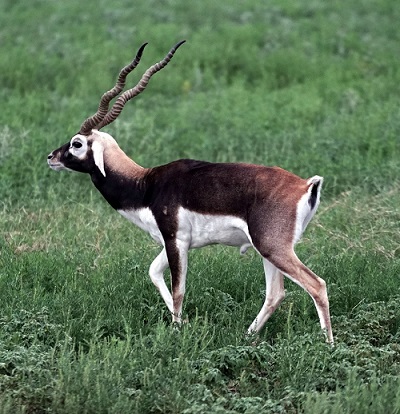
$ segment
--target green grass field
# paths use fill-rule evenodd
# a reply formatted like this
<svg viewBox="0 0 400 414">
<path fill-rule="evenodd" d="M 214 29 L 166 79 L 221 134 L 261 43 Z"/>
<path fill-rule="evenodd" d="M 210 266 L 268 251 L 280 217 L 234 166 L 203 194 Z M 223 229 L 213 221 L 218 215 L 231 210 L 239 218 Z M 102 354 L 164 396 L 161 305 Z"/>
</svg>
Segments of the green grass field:
<svg viewBox="0 0 400 414">
<path fill-rule="evenodd" d="M 93 1 L 0 0 L 0 413 L 400 413 L 400 178 L 400 86 L 399 43 L 400 3 L 396 0 L 331 1 L 305 0 L 240 1 L 128 0 Z M 191 323 L 175 330 L 164 303 L 148 277 L 148 267 L 160 249 L 151 239 L 112 210 L 92 185 L 87 175 L 51 172 L 46 163 L 47 153 L 68 141 L 78 130 L 83 120 L 96 110 L 101 93 L 112 86 L 120 68 L 131 60 L 142 42 L 150 42 L 140 65 L 127 81 L 133 84 L 148 66 L 161 59 L 175 42 L 187 39 L 167 68 L 155 76 L 144 93 L 127 106 L 117 121 L 105 129 L 136 162 L 147 167 L 184 157 L 215 161 L 242 161 L 281 166 L 305 178 L 317 174 L 325 177 L 321 207 L 296 250 L 300 258 L 327 282 L 336 347 L 325 345 L 311 297 L 286 280 L 287 297 L 254 344 L 243 334 L 263 304 L 264 280 L 261 259 L 252 251 L 241 257 L 236 249 L 218 246 L 191 251 L 184 314 Z"/>
</svg>

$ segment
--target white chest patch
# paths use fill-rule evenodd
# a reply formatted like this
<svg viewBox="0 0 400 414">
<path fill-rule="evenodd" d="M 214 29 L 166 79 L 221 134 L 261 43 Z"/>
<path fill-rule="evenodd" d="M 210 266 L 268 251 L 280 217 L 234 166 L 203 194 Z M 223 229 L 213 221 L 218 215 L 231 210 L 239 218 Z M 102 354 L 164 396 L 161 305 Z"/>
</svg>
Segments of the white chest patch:
<svg viewBox="0 0 400 414">
<path fill-rule="evenodd" d="M 143 230 L 150 234 L 150 235 L 156 242 L 160 244 L 164 244 L 163 238 L 155 220 L 154 216 L 149 208 L 141 208 L 143 209 L 131 210 L 117 210 L 121 215 L 136 225 Z"/>
<path fill-rule="evenodd" d="M 178 229 L 176 235 L 177 240 L 184 242 L 190 248 L 197 248 L 212 244 L 221 244 L 240 247 L 243 254 L 252 244 L 248 229 L 247 223 L 238 217 L 230 216 L 206 215 L 180 208 L 178 212 Z M 160 244 L 164 245 L 164 241 L 153 214 L 149 208 L 143 208 L 136 210 L 117 210 L 120 214 L 143 230 L 150 234 L 152 238 Z"/>
</svg>

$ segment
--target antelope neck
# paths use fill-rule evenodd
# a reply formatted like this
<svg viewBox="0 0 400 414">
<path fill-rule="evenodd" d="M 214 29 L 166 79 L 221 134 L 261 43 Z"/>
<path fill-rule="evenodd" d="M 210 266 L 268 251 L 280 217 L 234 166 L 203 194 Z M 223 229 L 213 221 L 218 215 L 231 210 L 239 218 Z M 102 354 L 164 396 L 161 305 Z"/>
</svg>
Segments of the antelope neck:
<svg viewBox="0 0 400 414">
<path fill-rule="evenodd" d="M 138 208 L 143 207 L 143 201 L 146 191 L 144 180 L 147 170 L 137 164 L 132 160 L 121 150 L 116 153 L 110 154 L 104 154 L 104 160 L 106 177 L 103 176 L 100 171 L 96 169 L 90 176 L 94 184 L 109 204 L 116 210 L 130 208 Z"/>
</svg>

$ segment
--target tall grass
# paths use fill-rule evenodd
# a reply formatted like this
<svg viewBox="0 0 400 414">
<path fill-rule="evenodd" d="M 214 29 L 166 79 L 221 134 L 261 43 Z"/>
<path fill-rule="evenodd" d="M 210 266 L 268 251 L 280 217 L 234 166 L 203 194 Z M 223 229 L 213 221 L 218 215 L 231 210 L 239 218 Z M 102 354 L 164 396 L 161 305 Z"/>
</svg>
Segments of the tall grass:
<svg viewBox="0 0 400 414">
<path fill-rule="evenodd" d="M 178 0 L 56 2 L 47 0 L 16 1 L 6 0 L 0 3 L 0 281 L 0 413 L 84 412 L 237 413 L 283 412 L 330 413 L 399 412 L 399 302 L 400 245 L 399 230 L 400 113 L 397 105 L 400 90 L 398 58 L 400 5 L 394 0 L 368 0 L 356 2 L 288 1 L 284 0 L 235 2 L 206 0 L 197 3 Z M 243 334 L 261 306 L 265 295 L 261 261 L 253 251 L 241 257 L 235 249 L 217 246 L 191 252 L 184 312 L 190 322 L 180 329 L 172 328 L 167 310 L 147 275 L 149 265 L 160 249 L 147 236 L 114 213 L 83 175 L 57 174 L 47 168 L 45 155 L 68 140 L 78 129 L 82 121 L 96 110 L 101 94 L 112 85 L 120 68 L 131 60 L 140 44 L 149 41 L 140 66 L 128 79 L 132 85 L 147 67 L 160 59 L 177 40 L 188 39 L 168 66 L 153 78 L 147 90 L 126 107 L 118 120 L 107 128 L 136 163 L 149 167 L 183 157 L 220 161 L 241 161 L 281 166 L 305 177 L 317 174 L 325 177 L 322 204 L 296 252 L 328 284 L 336 348 L 324 344 L 312 299 L 294 285 L 286 281 L 287 296 L 257 340 Z"/>
</svg>

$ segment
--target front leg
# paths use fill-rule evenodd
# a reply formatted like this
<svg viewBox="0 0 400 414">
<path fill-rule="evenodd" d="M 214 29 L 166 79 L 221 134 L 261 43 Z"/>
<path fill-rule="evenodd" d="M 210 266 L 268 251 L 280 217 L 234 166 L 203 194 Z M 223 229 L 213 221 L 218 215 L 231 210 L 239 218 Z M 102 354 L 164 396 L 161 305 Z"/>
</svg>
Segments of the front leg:
<svg viewBox="0 0 400 414">
<path fill-rule="evenodd" d="M 182 323 L 182 308 L 185 291 L 187 268 L 188 247 L 187 243 L 176 239 L 173 239 L 166 242 L 165 247 L 171 273 L 172 300 L 173 304 L 172 318 L 173 322 Z"/>
<path fill-rule="evenodd" d="M 285 297 L 284 284 L 284 275 L 271 263 L 267 259 L 263 258 L 263 263 L 265 275 L 266 289 L 265 301 L 259 313 L 248 329 L 248 334 L 253 334 L 259 332 L 266 322 L 274 312 Z"/>
<path fill-rule="evenodd" d="M 151 279 L 153 283 L 159 291 L 170 312 L 173 314 L 173 302 L 171 294 L 165 282 L 164 277 L 164 272 L 168 266 L 168 260 L 165 247 L 158 256 L 154 260 L 150 266 L 149 270 L 149 274 Z"/>
</svg>

